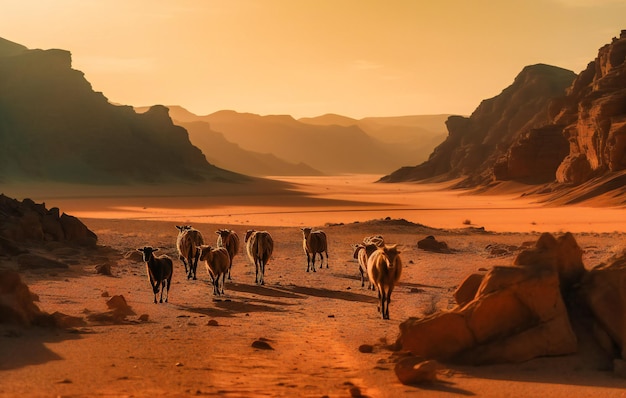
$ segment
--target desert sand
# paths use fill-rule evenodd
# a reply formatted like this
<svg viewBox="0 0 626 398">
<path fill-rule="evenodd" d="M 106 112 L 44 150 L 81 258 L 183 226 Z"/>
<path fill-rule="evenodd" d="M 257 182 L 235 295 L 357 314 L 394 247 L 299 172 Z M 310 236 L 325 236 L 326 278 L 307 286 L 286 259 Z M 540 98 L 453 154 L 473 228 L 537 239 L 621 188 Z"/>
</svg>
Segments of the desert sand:
<svg viewBox="0 0 626 398">
<path fill-rule="evenodd" d="M 58 252 L 59 259 L 70 264 L 69 270 L 25 271 L 22 277 L 38 297 L 41 310 L 84 318 L 107 311 L 106 301 L 121 294 L 135 313 L 119 323 L 88 321 L 67 331 L 0 325 L 0 396 L 223 396 L 228 397 L 287 396 L 336 397 L 359 396 L 382 397 L 414 396 L 549 397 L 626 397 L 626 380 L 612 373 L 610 361 L 590 339 L 582 337 L 578 354 L 553 358 L 540 358 L 522 363 L 475 367 L 446 364 L 436 383 L 418 386 L 402 386 L 393 372 L 396 354 L 388 346 L 396 340 L 399 324 L 405 319 L 453 307 L 453 291 L 466 275 L 481 268 L 512 264 L 515 251 L 493 256 L 485 247 L 496 244 L 517 246 L 537 239 L 540 232 L 573 232 L 584 253 L 585 267 L 590 268 L 623 251 L 626 214 L 621 208 L 573 207 L 544 207 L 537 197 L 520 197 L 521 186 L 499 195 L 472 195 L 468 192 L 447 190 L 445 184 L 373 184 L 377 176 L 279 178 L 294 191 L 287 196 L 251 187 L 218 187 L 190 194 L 172 190 L 163 195 L 147 197 L 141 189 L 129 188 L 107 195 L 97 189 L 5 187 L 5 194 L 18 198 L 28 197 L 80 218 L 99 238 L 99 245 L 112 248 L 95 251 Z M 276 249 L 266 271 L 265 286 L 254 285 L 254 270 L 242 250 L 234 259 L 232 281 L 226 283 L 224 296 L 214 297 L 204 265 L 198 265 L 198 280 L 187 280 L 175 251 L 176 225 L 192 224 L 213 244 L 217 228 L 233 228 L 243 239 L 246 229 L 265 229 L 273 235 Z M 392 297 L 389 321 L 377 314 L 376 294 L 361 286 L 357 264 L 352 257 L 351 245 L 372 234 L 382 234 L 387 242 L 402 245 L 403 275 Z M 131 254 L 144 245 L 156 246 L 174 259 L 174 275 L 168 303 L 154 304 L 144 265 Z M 329 266 L 308 274 L 301 241 L 301 226 L 322 227 L 329 237 Z M 453 252 L 447 255 L 418 250 L 416 242 L 429 234 L 447 243 Z M 96 274 L 95 265 L 111 262 L 113 276 Z M 359 352 L 360 345 L 371 345 L 372 353 Z M 260 341 L 269 349 L 252 347 Z"/>
</svg>

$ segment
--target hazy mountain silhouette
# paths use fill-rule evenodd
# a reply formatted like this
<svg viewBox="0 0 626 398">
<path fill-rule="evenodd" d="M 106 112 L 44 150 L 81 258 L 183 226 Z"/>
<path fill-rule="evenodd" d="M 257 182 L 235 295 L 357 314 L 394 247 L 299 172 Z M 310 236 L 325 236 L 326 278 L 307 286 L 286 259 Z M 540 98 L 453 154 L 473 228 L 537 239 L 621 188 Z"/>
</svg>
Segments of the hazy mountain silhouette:
<svg viewBox="0 0 626 398">
<path fill-rule="evenodd" d="M 374 118 L 366 118 L 361 121 L 338 115 L 327 115 L 316 118 L 309 118 L 297 120 L 287 115 L 274 115 L 264 116 L 248 113 L 240 113 L 233 111 L 221 111 L 208 115 L 198 116 L 179 106 L 169 106 L 172 118 L 180 125 L 192 121 L 209 123 L 211 131 L 222 133 L 229 142 L 235 143 L 243 150 L 259 153 L 271 154 L 291 164 L 305 164 L 326 174 L 357 173 L 384 173 L 409 161 L 416 163 L 425 158 L 435 145 L 444 138 L 443 132 L 445 116 L 423 117 L 427 126 L 434 119 L 441 118 L 439 133 L 413 126 L 414 120 L 422 117 Z M 364 131 L 359 124 L 363 124 L 369 131 Z M 417 151 L 422 151 L 421 159 Z M 215 163 L 221 165 L 221 160 Z"/>
<path fill-rule="evenodd" d="M 192 145 L 185 129 L 173 124 L 165 107 L 155 106 L 140 116 L 130 106 L 113 106 L 102 93 L 95 92 L 81 71 L 72 69 L 70 52 L 58 49 L 44 50 L 33 50 L 0 38 L 0 179 L 4 181 L 61 181 L 99 184 L 104 183 L 224 180 L 242 180 L 246 177 L 211 166 L 200 150 Z"/>
<path fill-rule="evenodd" d="M 322 175 L 322 173 L 303 163 L 296 164 L 287 162 L 269 153 L 265 154 L 244 150 L 237 144 L 227 141 L 223 134 L 211 130 L 209 123 L 200 121 L 186 122 L 174 121 L 188 131 L 191 142 L 203 151 L 209 162 L 223 168 L 248 175 L 257 176 L 273 176 L 280 175 L 303 176 Z"/>
</svg>

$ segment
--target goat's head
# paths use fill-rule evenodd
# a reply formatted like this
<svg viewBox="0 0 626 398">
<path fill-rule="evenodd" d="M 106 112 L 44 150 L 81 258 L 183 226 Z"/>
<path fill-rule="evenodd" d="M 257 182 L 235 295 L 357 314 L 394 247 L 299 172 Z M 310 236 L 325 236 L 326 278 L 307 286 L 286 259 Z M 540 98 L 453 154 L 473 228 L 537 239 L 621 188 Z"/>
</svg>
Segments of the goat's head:
<svg viewBox="0 0 626 398">
<path fill-rule="evenodd" d="M 137 249 L 139 251 L 143 253 L 143 260 L 147 262 L 150 261 L 153 256 L 153 253 L 159 250 L 158 248 L 153 248 L 150 246 L 145 246 L 145 247 Z"/>
</svg>

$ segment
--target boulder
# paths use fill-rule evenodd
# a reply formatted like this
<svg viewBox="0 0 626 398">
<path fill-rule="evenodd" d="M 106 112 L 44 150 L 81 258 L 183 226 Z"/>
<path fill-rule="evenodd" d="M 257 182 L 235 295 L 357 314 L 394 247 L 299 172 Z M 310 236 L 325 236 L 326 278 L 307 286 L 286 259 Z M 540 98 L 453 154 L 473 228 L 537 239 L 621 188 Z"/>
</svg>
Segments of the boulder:
<svg viewBox="0 0 626 398">
<path fill-rule="evenodd" d="M 545 267 L 556 270 L 559 276 L 562 291 L 567 291 L 580 281 L 585 272 L 584 265 L 582 261 L 583 250 L 578 245 L 573 235 L 568 232 L 556 238 L 552 235 L 548 233 L 541 234 L 534 247 L 521 251 L 514 261 L 514 265 L 532 265 Z"/>
<path fill-rule="evenodd" d="M 408 385 L 416 385 L 435 382 L 437 379 L 437 372 L 444 367 L 438 362 L 434 360 L 424 360 L 424 358 L 412 356 L 408 356 L 398 361 L 394 368 L 395 373 L 401 383 Z"/>
<path fill-rule="evenodd" d="M 447 243 L 441 241 L 437 241 L 435 237 L 431 235 L 417 242 L 418 249 L 419 248 L 426 251 L 441 253 L 450 253 L 450 249 L 448 247 Z"/>
<path fill-rule="evenodd" d="M 589 271 L 582 280 L 581 287 L 582 295 L 594 315 L 598 327 L 603 333 L 596 332 L 594 335 L 608 336 L 614 344 L 605 343 L 600 344 L 612 354 L 612 346 L 616 346 L 622 359 L 626 359 L 626 317 L 626 252 L 614 258 L 607 264 L 602 264 Z"/>
<path fill-rule="evenodd" d="M 462 294 L 461 304 L 446 312 L 438 313 L 423 319 L 413 318 L 401 323 L 398 343 L 403 349 L 426 359 L 448 360 L 477 364 L 525 361 L 536 357 L 568 354 L 577 351 L 577 339 L 572 329 L 567 310 L 561 294 L 559 265 L 576 263 L 575 259 L 580 253 L 577 245 L 572 245 L 569 237 L 561 240 L 562 244 L 558 244 L 559 240 L 548 234 L 540 237 L 534 249 L 520 255 L 514 266 L 496 266 L 483 277 L 468 277 L 460 286 L 466 293 Z M 469 302 L 465 302 L 475 288 L 475 294 Z M 474 288 L 479 279 L 480 285 Z"/>
<path fill-rule="evenodd" d="M 36 323 L 41 319 L 46 316 L 34 302 L 34 296 L 30 291 L 27 285 L 23 283 L 19 274 L 14 271 L 4 270 L 0 270 L 0 323 L 12 323 L 24 326 L 29 326 Z"/>
<path fill-rule="evenodd" d="M 453 294 L 456 302 L 460 307 L 472 301 L 474 298 L 484 278 L 485 274 L 483 273 L 474 273 L 467 276 L 461 283 L 457 288 Z"/>
</svg>

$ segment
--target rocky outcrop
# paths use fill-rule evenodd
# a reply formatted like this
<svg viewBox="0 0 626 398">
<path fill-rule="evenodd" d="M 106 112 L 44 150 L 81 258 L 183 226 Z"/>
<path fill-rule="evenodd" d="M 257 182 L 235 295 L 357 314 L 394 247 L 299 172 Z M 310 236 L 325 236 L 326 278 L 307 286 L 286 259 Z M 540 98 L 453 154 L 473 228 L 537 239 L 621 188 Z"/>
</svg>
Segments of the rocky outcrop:
<svg viewBox="0 0 626 398">
<path fill-rule="evenodd" d="M 54 324 L 52 317 L 39 309 L 39 307 L 34 303 L 36 296 L 31 293 L 27 285 L 23 283 L 19 274 L 14 271 L 0 270 L 0 323 L 7 323 L 18 324 L 24 326 Z"/>
<path fill-rule="evenodd" d="M 563 132 L 569 143 L 569 154 L 560 165 L 556 174 L 557 180 L 562 183 L 579 184 L 594 176 L 606 172 L 626 170 L 626 86 L 626 29 L 618 37 L 600 49 L 596 58 L 576 79 L 569 90 L 565 99 L 551 110 L 554 123 L 564 126 Z"/>
<path fill-rule="evenodd" d="M 452 116 L 445 122 L 449 133 L 446 140 L 436 148 L 427 161 L 415 167 L 405 167 L 381 179 L 382 182 L 414 181 L 437 177 L 441 179 L 465 178 L 458 186 L 471 186 L 491 182 L 493 178 L 493 167 L 500 158 L 505 155 L 511 145 L 525 135 L 527 144 L 538 145 L 551 137 L 542 130 L 531 132 L 543 126 L 548 119 L 548 105 L 552 99 L 563 96 L 567 87 L 571 84 L 576 75 L 571 71 L 543 64 L 526 66 L 515 79 L 512 85 L 505 89 L 496 97 L 483 101 L 470 117 Z M 559 164 L 562 158 L 551 162 Z M 519 161 L 514 158 L 514 163 Z"/>
<path fill-rule="evenodd" d="M 165 107 L 157 105 L 144 114 L 137 114 L 130 106 L 113 106 L 102 93 L 94 92 L 82 72 L 71 68 L 71 53 L 63 50 L 29 50 L 17 44 L 2 40 L 0 44 L 0 152 L 0 181 L 59 181 L 85 183 L 159 182 L 176 180 L 199 181 L 214 179 L 236 180 L 242 177 L 211 166 L 199 149 L 191 144 L 185 129 L 173 124 Z"/>
<path fill-rule="evenodd" d="M 477 364 L 525 361 L 536 357 L 568 354 L 577 351 L 577 338 L 570 323 L 568 311 L 561 292 L 563 288 L 561 281 L 573 284 L 576 276 L 578 282 L 583 275 L 579 272 L 582 262 L 582 251 L 571 234 L 566 234 L 557 238 L 549 234 L 542 234 L 534 247 L 520 252 L 512 266 L 497 266 L 484 275 L 476 274 L 469 277 L 460 285 L 455 294 L 459 304 L 449 311 L 437 313 L 425 318 L 413 318 L 401 323 L 398 344 L 414 355 L 428 359 L 449 360 Z"/>
<path fill-rule="evenodd" d="M 97 235 L 90 230 L 77 218 L 60 212 L 58 208 L 47 209 L 45 204 L 38 204 L 29 199 L 19 201 L 0 194 L 0 238 L 16 247 L 26 242 L 38 242 L 51 241 L 64 242 L 89 247 L 95 246 L 97 242 Z M 10 249 L 11 246 L 2 244 L 0 248 L 0 254 L 16 255 L 20 253 Z M 7 252 L 3 253 L 6 245 Z"/>
<path fill-rule="evenodd" d="M 577 76 L 572 72 L 545 65 L 528 66 L 516 78 L 513 84 L 496 97 L 482 102 L 469 118 L 450 117 L 447 122 L 449 134 L 445 142 L 435 149 L 427 161 L 415 167 L 404 167 L 381 179 L 383 182 L 462 179 L 457 187 L 472 187 L 487 186 L 497 181 L 512 180 L 541 186 L 533 192 L 553 193 L 551 201 L 566 195 L 566 190 L 584 183 L 598 181 L 588 192 L 575 193 L 562 202 L 567 203 L 579 202 L 621 188 L 604 182 L 611 174 L 626 171 L 626 33 L 625 29 L 619 36 L 600 49 L 596 58 Z M 623 199 L 613 197 L 615 204 L 623 204 Z"/>
</svg>

